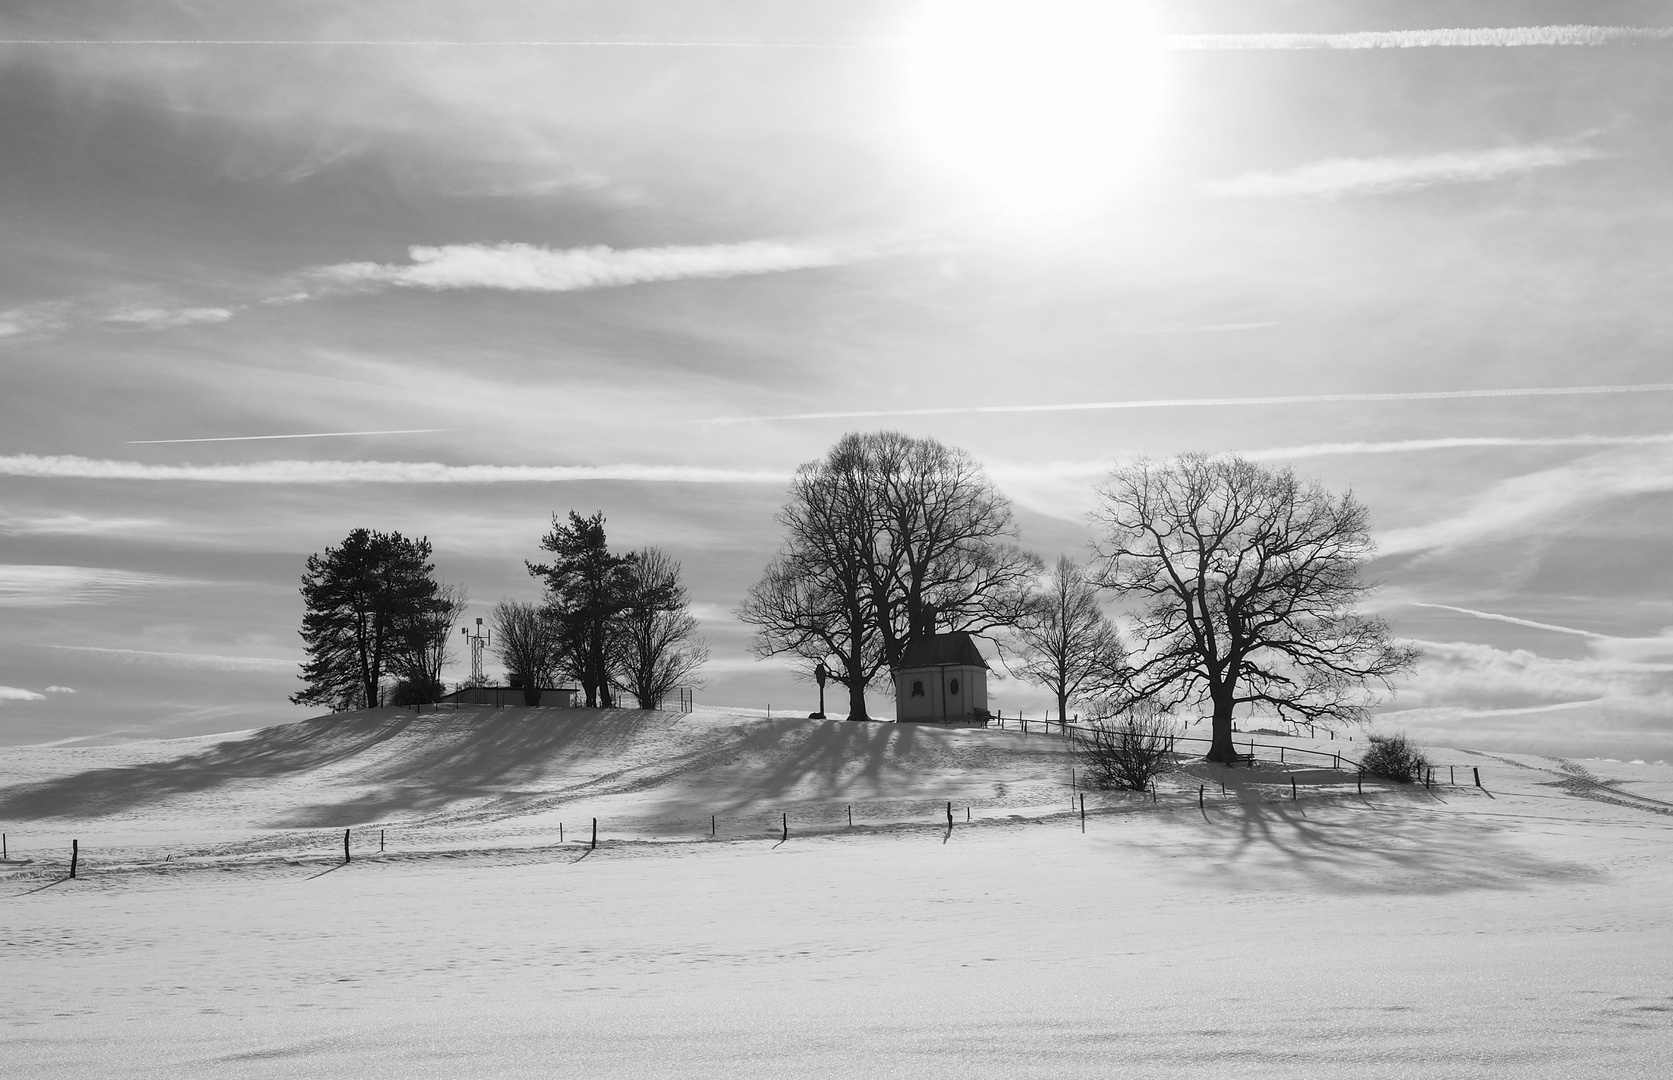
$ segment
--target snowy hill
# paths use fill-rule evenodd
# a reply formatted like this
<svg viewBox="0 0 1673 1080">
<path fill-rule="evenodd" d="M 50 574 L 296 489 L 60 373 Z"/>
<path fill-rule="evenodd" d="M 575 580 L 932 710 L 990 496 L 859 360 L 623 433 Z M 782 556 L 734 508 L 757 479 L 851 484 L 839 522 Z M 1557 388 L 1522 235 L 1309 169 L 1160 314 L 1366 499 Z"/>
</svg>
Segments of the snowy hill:
<svg viewBox="0 0 1673 1080">
<path fill-rule="evenodd" d="M 1268 736 L 1253 769 L 1193 764 L 1164 783 L 1157 797 L 1089 791 L 1085 824 L 1071 808 L 1070 755 L 1060 735 L 740 716 L 563 710 L 374 711 L 198 740 L 9 750 L 0 769 L 0 822 L 16 862 L 0 868 L 5 947 L 0 1016 L 12 1033 L 7 1064 L 27 1076 L 422 1076 L 1008 1077 L 1405 1075 L 1577 1077 L 1659 1076 L 1673 1069 L 1670 989 L 1673 769 L 1441 750 L 1437 786 L 1358 785 L 1353 773 L 1296 763 L 1297 750 L 1340 751 L 1343 744 Z M 70 838 L 82 844 L 78 878 L 64 877 Z M 342 829 L 352 830 L 353 863 L 341 862 Z M 597 850 L 582 830 L 601 819 Z"/>
</svg>

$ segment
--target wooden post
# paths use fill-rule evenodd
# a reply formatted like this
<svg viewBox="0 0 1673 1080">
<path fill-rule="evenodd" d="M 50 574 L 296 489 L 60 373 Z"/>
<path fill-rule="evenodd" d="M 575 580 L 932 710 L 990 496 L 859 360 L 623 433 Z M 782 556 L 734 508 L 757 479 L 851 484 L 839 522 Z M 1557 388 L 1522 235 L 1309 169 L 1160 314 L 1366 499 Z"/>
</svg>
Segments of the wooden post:
<svg viewBox="0 0 1673 1080">
<path fill-rule="evenodd" d="M 716 837 L 717 828 L 715 815 L 711 815 L 711 839 Z"/>
<path fill-rule="evenodd" d="M 1280 762 L 1283 763 L 1285 762 L 1285 748 L 1281 743 L 1280 748 Z"/>
<path fill-rule="evenodd" d="M 72 880 L 76 877 L 79 854 L 79 841 L 72 838 L 72 854 L 69 872 L 69 876 Z"/>
<path fill-rule="evenodd" d="M 967 823 L 971 821 L 971 808 L 967 805 Z"/>
<path fill-rule="evenodd" d="M 1455 786 L 1456 782 L 1455 771 L 1455 766 L 1449 765 L 1449 786 Z"/>
<path fill-rule="evenodd" d="M 595 816 L 592 820 L 592 835 L 589 850 L 595 850 L 597 843 L 597 820 Z"/>
<path fill-rule="evenodd" d="M 1205 789 L 1205 785 L 1199 785 L 1199 809 L 1203 809 L 1205 806 L 1204 795 Z"/>
<path fill-rule="evenodd" d="M 1471 767 L 1474 774 L 1474 783 L 1478 788 L 1482 787 L 1479 771 L 1479 767 Z"/>
<path fill-rule="evenodd" d="M 385 850 L 385 830 L 380 829 L 380 854 Z"/>
<path fill-rule="evenodd" d="M 560 845 L 564 843 L 564 826 L 562 822 L 560 822 Z"/>
<path fill-rule="evenodd" d="M 350 850 L 350 829 L 345 829 L 343 838 L 344 860 L 345 864 L 351 861 Z"/>
<path fill-rule="evenodd" d="M 782 814 L 782 833 L 781 842 L 787 842 L 788 835 L 787 812 Z"/>
<path fill-rule="evenodd" d="M 1292 775 L 1291 781 L 1292 787 L 1292 801 L 1297 801 L 1297 792 L 1295 779 Z"/>
<path fill-rule="evenodd" d="M 0 861 L 9 861 L 9 856 L 6 849 L 6 835 L 0 832 Z"/>
<path fill-rule="evenodd" d="M 1363 794 L 1363 769 L 1360 769 L 1356 775 L 1356 784 L 1358 794 Z"/>
<path fill-rule="evenodd" d="M 947 826 L 950 830 L 954 824 L 951 806 L 951 802 L 949 801 L 946 806 Z"/>
<path fill-rule="evenodd" d="M 847 808 L 848 824 L 851 828 L 853 824 L 852 808 L 851 804 L 848 804 Z"/>
<path fill-rule="evenodd" d="M 1085 833 L 1086 817 L 1084 798 L 1084 794 L 1079 795 L 1080 808 L 1081 832 Z"/>
</svg>

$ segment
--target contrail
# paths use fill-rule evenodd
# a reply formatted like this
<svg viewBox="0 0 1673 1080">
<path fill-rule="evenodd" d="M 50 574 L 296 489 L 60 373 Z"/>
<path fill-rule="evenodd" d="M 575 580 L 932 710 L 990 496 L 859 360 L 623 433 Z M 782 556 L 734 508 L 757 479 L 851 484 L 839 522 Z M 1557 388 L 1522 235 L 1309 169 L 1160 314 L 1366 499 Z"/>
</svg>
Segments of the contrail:
<svg viewBox="0 0 1673 1080">
<path fill-rule="evenodd" d="M 1179 35 L 1165 38 L 1165 47 L 1176 50 L 1287 50 L 1467 47 L 1593 46 L 1658 42 L 1673 39 L 1673 28 L 1581 25 L 1570 24 L 1503 28 L 1460 28 L 1332 33 L 1283 33 Z"/>
<path fill-rule="evenodd" d="M 376 461 L 315 461 L 281 460 L 239 464 L 161 465 L 70 456 L 0 455 L 0 475 L 39 478 L 280 484 L 387 483 L 402 484 L 435 484 L 548 483 L 602 481 L 689 483 L 785 483 L 792 473 L 785 469 L 738 470 L 700 466 L 631 464 L 552 466 L 530 465 L 450 465 L 434 462 Z"/>
<path fill-rule="evenodd" d="M 1522 27 L 1422 29 L 1336 33 L 1276 33 L 1163 35 L 1158 42 L 1164 49 L 1190 51 L 1360 49 L 1457 47 L 1594 46 L 1659 42 L 1673 38 L 1673 28 L 1567 24 Z M 726 41 L 595 39 L 456 40 L 390 39 L 2 39 L 0 45 L 110 46 L 350 47 L 540 48 L 652 48 L 754 50 L 907 50 L 922 44 L 911 38 L 879 38 L 842 41 Z"/>
<path fill-rule="evenodd" d="M 909 48 L 912 42 L 899 39 L 883 39 L 842 42 L 749 42 L 727 41 L 623 40 L 493 40 L 301 39 L 0 39 L 0 45 L 113 46 L 319 46 L 342 47 L 507 47 L 558 48 L 599 47 L 614 48 L 675 48 L 829 50 L 887 50 Z"/>
<path fill-rule="evenodd" d="M 391 430 L 289 434 L 202 438 L 128 440 L 126 445 L 143 445 L 271 440 L 384 435 L 447 432 L 459 429 L 395 429 Z"/>
<path fill-rule="evenodd" d="M 1510 616 L 1443 604 L 1407 601 L 1410 606 L 1445 610 L 1468 615 L 1478 618 L 1579 636 L 1593 639 L 1608 640 L 1610 635 Z"/>
<path fill-rule="evenodd" d="M 899 410 L 866 410 L 750 416 L 720 417 L 683 421 L 687 423 L 744 423 L 830 419 L 875 418 L 976 414 L 1017 413 L 1167 408 L 1403 401 L 1663 392 L 1673 390 L 1673 383 L 1413 392 L 1301 395 L 1229 398 L 1166 399 L 1015 405 L 957 406 Z"/>
</svg>

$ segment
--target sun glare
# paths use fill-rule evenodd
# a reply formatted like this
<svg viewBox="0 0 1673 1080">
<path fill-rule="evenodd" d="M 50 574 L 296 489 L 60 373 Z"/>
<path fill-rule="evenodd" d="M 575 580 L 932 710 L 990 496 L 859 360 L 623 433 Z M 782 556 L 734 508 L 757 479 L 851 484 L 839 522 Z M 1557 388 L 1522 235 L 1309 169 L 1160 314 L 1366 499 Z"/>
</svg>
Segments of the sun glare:
<svg viewBox="0 0 1673 1080">
<path fill-rule="evenodd" d="M 1047 209 L 1096 199 L 1111 192 L 1143 155 L 1157 101 L 1158 39 L 1148 3 L 1138 0 L 930 0 L 913 30 L 907 72 L 914 139 L 932 160 L 968 183 L 1016 205 Z"/>
</svg>

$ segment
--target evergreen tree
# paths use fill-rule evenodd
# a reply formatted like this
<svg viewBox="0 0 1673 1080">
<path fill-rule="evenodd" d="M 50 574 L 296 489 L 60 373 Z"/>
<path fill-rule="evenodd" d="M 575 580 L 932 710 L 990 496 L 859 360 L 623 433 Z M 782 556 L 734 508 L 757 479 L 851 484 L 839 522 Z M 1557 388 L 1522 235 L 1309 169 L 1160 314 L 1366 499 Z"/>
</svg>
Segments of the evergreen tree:
<svg viewBox="0 0 1673 1080">
<path fill-rule="evenodd" d="M 350 533 L 341 546 L 309 557 L 301 585 L 305 611 L 301 633 L 309 657 L 300 676 L 307 686 L 290 698 L 296 703 L 341 708 L 379 705 L 381 682 L 399 651 L 399 642 L 412 630 L 413 624 L 435 614 L 438 586 L 433 578 L 432 549 L 428 539 L 410 540 L 396 532 L 387 534 L 360 528 Z"/>
</svg>

